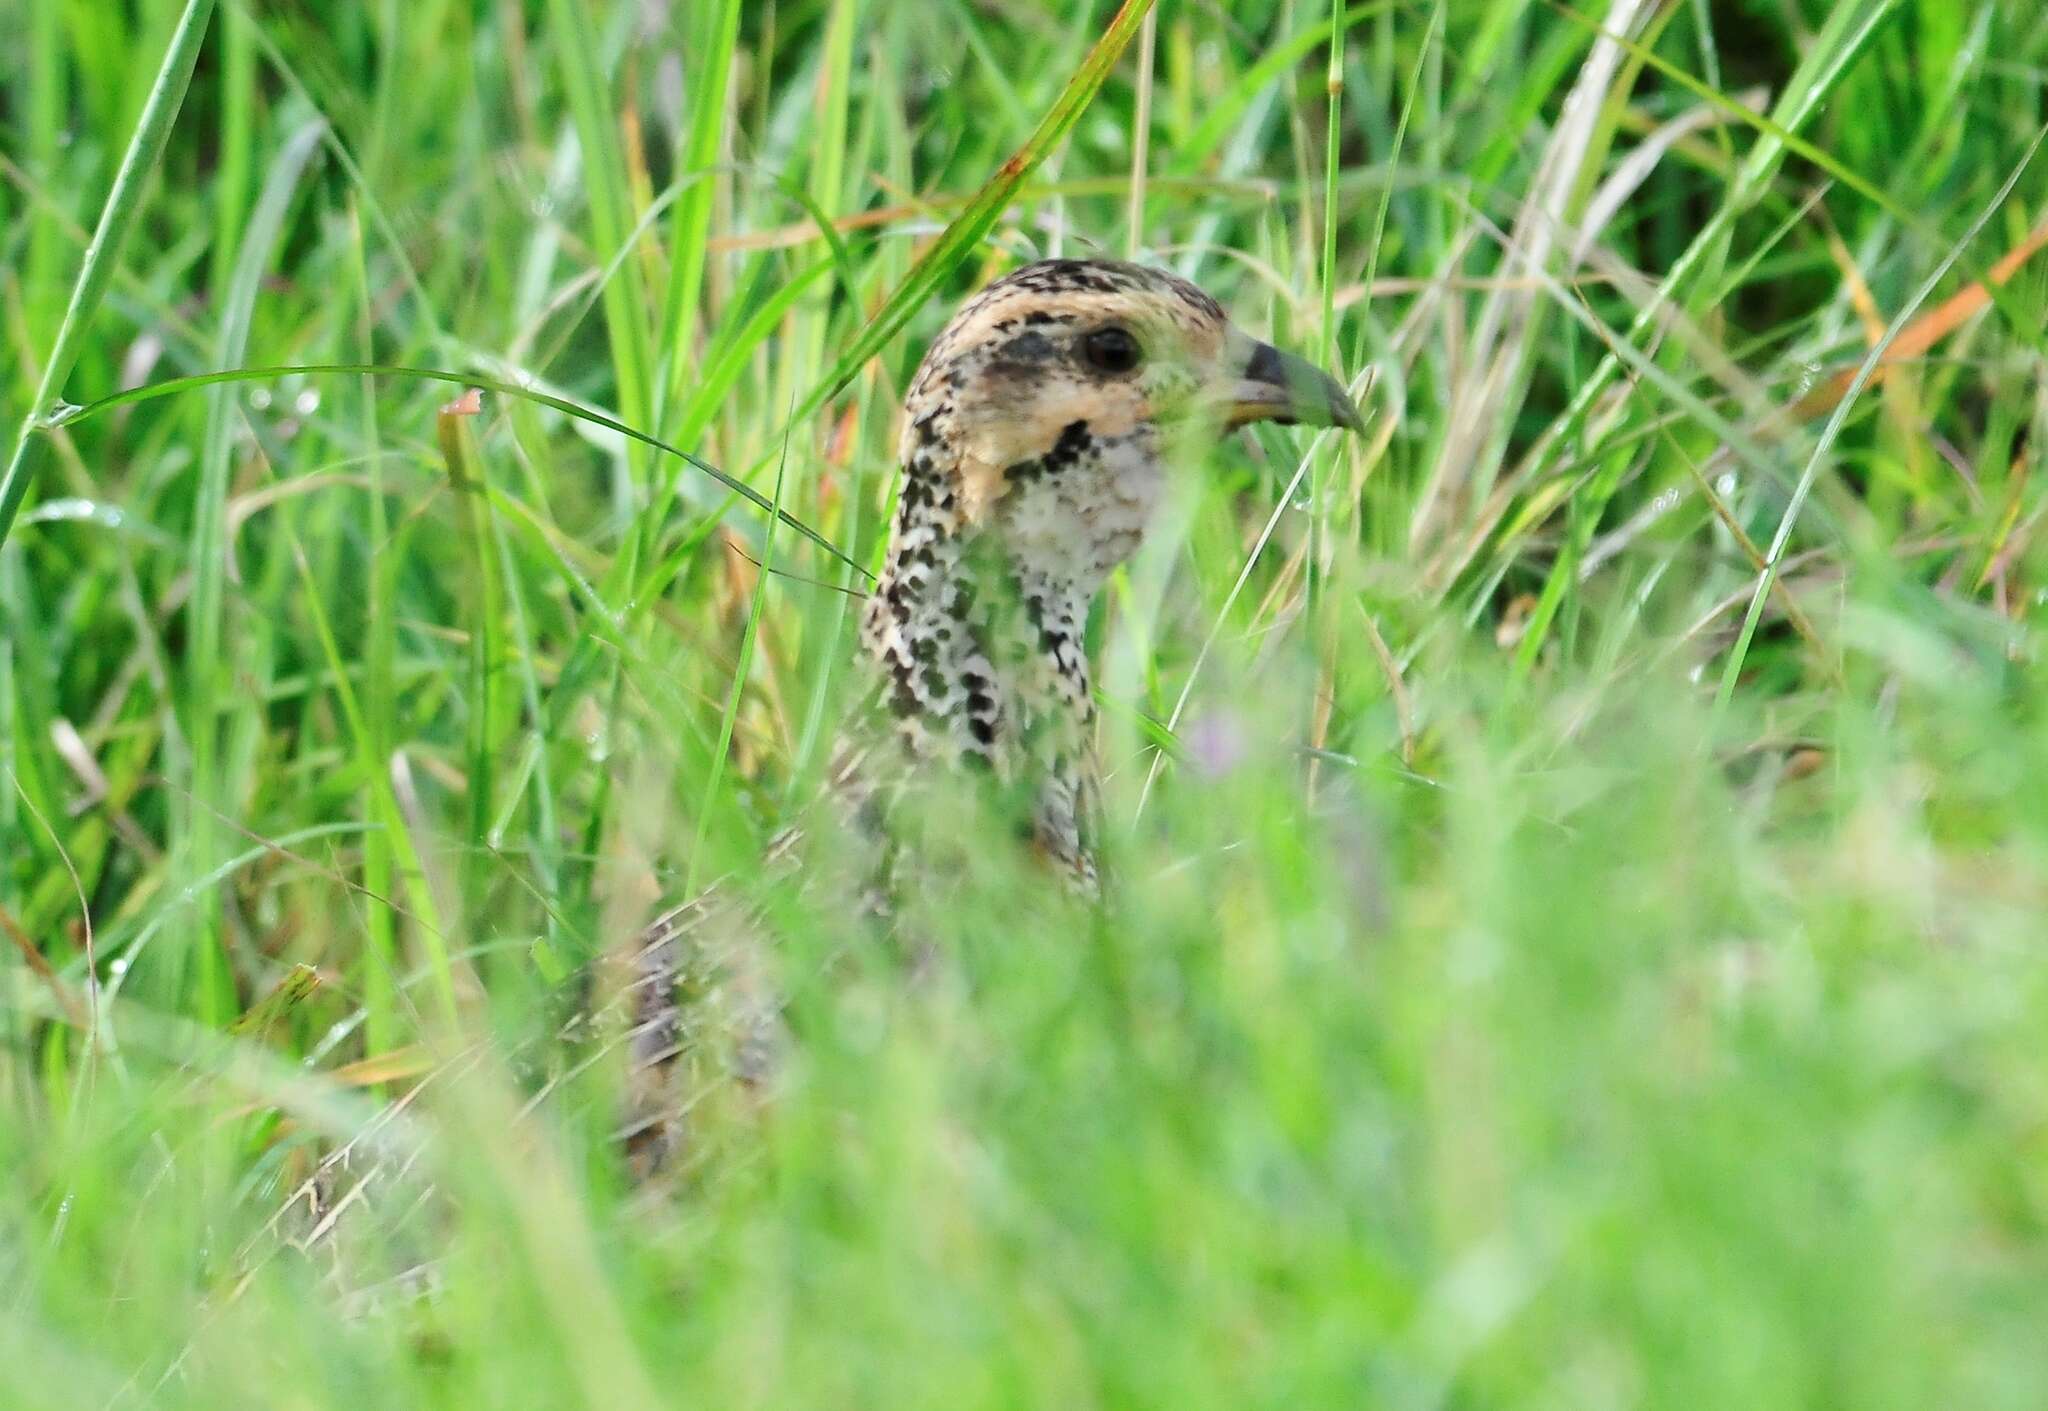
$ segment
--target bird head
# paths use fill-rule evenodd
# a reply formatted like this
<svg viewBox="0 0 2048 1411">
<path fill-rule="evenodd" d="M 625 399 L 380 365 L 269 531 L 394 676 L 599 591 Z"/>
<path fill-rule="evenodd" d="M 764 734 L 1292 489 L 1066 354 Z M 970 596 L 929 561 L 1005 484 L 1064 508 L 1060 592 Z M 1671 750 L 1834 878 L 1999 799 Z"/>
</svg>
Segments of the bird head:
<svg viewBox="0 0 2048 1411">
<path fill-rule="evenodd" d="M 907 475 L 941 495 L 950 490 L 960 529 L 994 536 L 1022 563 L 1067 560 L 1078 587 L 1091 591 L 1103 573 L 1134 550 L 1174 466 L 1194 461 L 1185 449 L 1232 427 L 1262 420 L 1357 429 L 1361 418 L 1345 388 L 1323 370 L 1236 330 L 1216 301 L 1184 279 L 1149 267 L 1110 261 L 1054 260 L 1025 267 L 991 285 L 967 304 L 934 342 L 909 389 L 901 453 Z"/>
</svg>

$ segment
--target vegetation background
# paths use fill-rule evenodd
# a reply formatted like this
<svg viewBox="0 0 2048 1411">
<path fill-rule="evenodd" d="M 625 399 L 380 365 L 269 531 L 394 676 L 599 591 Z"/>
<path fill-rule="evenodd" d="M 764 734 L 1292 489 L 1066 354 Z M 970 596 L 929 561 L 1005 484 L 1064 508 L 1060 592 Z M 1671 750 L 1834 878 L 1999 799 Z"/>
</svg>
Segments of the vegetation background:
<svg viewBox="0 0 2048 1411">
<path fill-rule="evenodd" d="M 2048 165 L 2048 7 L 2011 0 L 1169 0 L 641 0 L 196 1 L 0 0 L 0 404 L 10 428 L 0 580 L 0 1398 L 12 1408 L 475 1406 L 2038 1406 L 2048 1378 L 2048 663 L 2043 660 Z M 815 900 L 768 888 L 795 1045 L 776 1096 L 753 1100 L 698 1062 L 688 1159 L 661 1191 L 634 1192 L 606 1139 L 617 1065 L 602 1039 L 552 1039 L 565 995 L 660 904 L 719 876 L 744 889 L 829 744 L 863 571 L 877 563 L 903 381 L 960 294 L 1018 261 L 1046 252 L 1131 254 L 1195 276 L 1248 326 L 1338 368 L 1372 412 L 1363 439 L 1263 430 L 1216 451 L 1098 614 L 1113 894 L 1092 916 L 994 868 L 930 925 L 938 958 L 916 981 Z M 834 554 L 647 437 L 693 452 L 844 553 Z"/>
</svg>

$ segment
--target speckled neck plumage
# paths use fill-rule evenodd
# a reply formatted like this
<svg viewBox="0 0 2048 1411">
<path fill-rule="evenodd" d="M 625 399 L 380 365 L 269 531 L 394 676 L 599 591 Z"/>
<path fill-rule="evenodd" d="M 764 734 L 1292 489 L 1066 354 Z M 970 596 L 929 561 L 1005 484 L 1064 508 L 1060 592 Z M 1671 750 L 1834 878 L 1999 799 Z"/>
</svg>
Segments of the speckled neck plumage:
<svg viewBox="0 0 2048 1411">
<path fill-rule="evenodd" d="M 888 559 L 862 625 L 864 651 L 880 671 L 881 689 L 898 738 L 916 762 L 982 765 L 998 779 L 1030 787 L 1034 838 L 1043 852 L 1088 881 L 1094 872 L 1086 837 L 1094 790 L 1092 747 L 1094 712 L 1083 634 L 1092 598 L 1113 559 L 1089 552 L 1076 501 L 1095 499 L 1109 482 L 1134 485 L 1149 477 L 1132 444 L 1104 445 L 1081 419 L 1068 424 L 1049 454 L 1005 468 L 1006 490 L 979 523 L 970 521 L 961 503 L 959 462 L 936 413 L 913 425 Z"/>
</svg>

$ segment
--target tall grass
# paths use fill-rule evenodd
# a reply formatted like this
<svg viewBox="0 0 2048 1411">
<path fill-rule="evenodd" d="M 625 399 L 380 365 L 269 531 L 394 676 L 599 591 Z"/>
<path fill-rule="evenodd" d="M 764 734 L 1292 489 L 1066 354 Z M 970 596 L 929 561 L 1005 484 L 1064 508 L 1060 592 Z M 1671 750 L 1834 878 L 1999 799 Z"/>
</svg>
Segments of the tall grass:
<svg viewBox="0 0 2048 1411">
<path fill-rule="evenodd" d="M 11 1406 L 753 1405 L 2032 1406 L 2048 1287 L 2047 678 L 2038 648 L 2048 404 L 2048 16 L 1995 0 L 970 5 L 963 0 L 299 7 L 23 0 L 0 60 L 0 408 L 12 438 L 0 520 L 0 1403 Z M 848 685 L 852 617 L 887 524 L 897 399 L 925 342 L 974 285 L 1052 247 L 1138 256 L 1194 275 L 1252 329 L 1331 362 L 1371 407 L 1363 438 L 1261 428 L 1191 467 L 1153 542 L 1107 591 L 1097 622 L 1109 894 L 1097 911 L 998 859 L 909 910 L 931 953 L 913 964 L 761 860 L 817 787 Z M 772 1095 L 731 1083 L 710 1041 L 684 1057 L 690 1146 L 659 1190 L 632 1187 L 609 1140 L 620 1073 L 605 1034 L 562 1024 L 603 999 L 639 925 L 712 877 L 761 905 L 792 1043 Z"/>
</svg>

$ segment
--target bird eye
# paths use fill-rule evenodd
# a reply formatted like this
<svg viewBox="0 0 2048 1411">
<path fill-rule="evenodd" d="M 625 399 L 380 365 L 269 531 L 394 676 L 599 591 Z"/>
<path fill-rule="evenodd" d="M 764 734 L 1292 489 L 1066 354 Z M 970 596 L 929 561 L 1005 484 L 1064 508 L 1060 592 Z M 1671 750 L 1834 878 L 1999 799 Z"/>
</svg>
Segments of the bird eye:
<svg viewBox="0 0 2048 1411">
<path fill-rule="evenodd" d="M 1139 342 L 1124 328 L 1111 326 L 1095 330 L 1086 335 L 1082 343 L 1083 357 L 1092 368 L 1106 374 L 1124 374 L 1137 367 L 1143 356 Z"/>
</svg>

